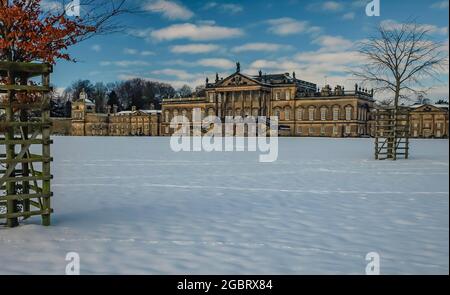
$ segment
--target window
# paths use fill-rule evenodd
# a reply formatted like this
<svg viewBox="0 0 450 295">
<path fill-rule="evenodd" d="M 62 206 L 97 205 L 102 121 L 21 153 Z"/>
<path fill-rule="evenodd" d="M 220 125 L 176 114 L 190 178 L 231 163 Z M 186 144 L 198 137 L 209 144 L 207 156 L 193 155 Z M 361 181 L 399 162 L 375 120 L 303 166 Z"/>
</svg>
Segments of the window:
<svg viewBox="0 0 450 295">
<path fill-rule="evenodd" d="M 346 114 L 346 119 L 347 121 L 352 120 L 352 107 L 347 107 L 345 108 Z"/>
<path fill-rule="evenodd" d="M 333 119 L 334 121 L 338 121 L 339 119 L 339 108 L 335 107 L 334 109 L 333 107 Z"/>
<path fill-rule="evenodd" d="M 304 111 L 303 108 L 299 108 L 297 111 L 297 119 L 299 120 L 303 120 L 303 115 Z"/>
<path fill-rule="evenodd" d="M 276 100 L 280 100 L 280 92 L 276 92 L 275 94 L 275 98 Z"/>
<path fill-rule="evenodd" d="M 214 93 L 211 92 L 210 94 L 209 92 L 210 102 L 214 102 Z"/>
<path fill-rule="evenodd" d="M 333 134 L 336 135 L 337 135 L 338 131 L 336 130 L 338 130 L 336 125 L 334 125 L 333 128 Z"/>
<path fill-rule="evenodd" d="M 325 125 L 321 125 L 321 130 L 320 128 L 321 135 L 325 135 Z"/>
<path fill-rule="evenodd" d="M 351 132 L 351 128 L 350 125 L 346 125 L 345 129 L 345 133 L 348 134 L 352 133 Z"/>
<path fill-rule="evenodd" d="M 290 110 L 291 109 L 287 108 L 284 110 L 285 116 L 285 120 L 290 120 Z"/>
<path fill-rule="evenodd" d="M 326 120 L 327 110 L 326 108 L 321 108 L 321 120 L 324 121 Z"/>
<path fill-rule="evenodd" d="M 280 116 L 280 109 L 276 108 L 274 111 L 274 115 L 279 118 Z"/>
<path fill-rule="evenodd" d="M 297 126 L 297 132 L 298 134 L 302 134 L 302 127 L 301 126 Z"/>
<path fill-rule="evenodd" d="M 290 96 L 290 91 L 286 91 L 286 100 L 290 100 L 291 94 Z"/>
<path fill-rule="evenodd" d="M 310 121 L 314 121 L 315 112 L 315 108 L 314 107 L 310 107 L 309 110 L 309 119 Z"/>
</svg>

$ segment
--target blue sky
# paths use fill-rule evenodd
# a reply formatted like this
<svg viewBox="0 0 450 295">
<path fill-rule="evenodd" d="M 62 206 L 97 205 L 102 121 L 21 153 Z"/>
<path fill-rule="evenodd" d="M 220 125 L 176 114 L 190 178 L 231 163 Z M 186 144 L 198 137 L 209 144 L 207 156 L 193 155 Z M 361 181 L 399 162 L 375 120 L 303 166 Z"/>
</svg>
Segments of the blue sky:
<svg viewBox="0 0 450 295">
<path fill-rule="evenodd" d="M 375 27 L 381 22 L 394 26 L 406 20 L 413 18 L 430 28 L 434 38 L 447 43 L 448 47 L 449 0 L 416 0 L 412 1 L 394 0 L 381 0 L 381 17 L 368 17 L 365 13 L 366 0 L 329 1 L 284 0 L 206 1 L 193 0 L 189 1 L 133 0 L 143 9 L 144 13 L 124 16 L 119 19 L 125 30 L 117 34 L 96 37 L 72 47 L 69 52 L 79 62 L 75 63 L 59 61 L 52 77 L 55 87 L 62 88 L 77 79 L 108 82 L 138 77 L 171 83 L 175 88 L 185 84 L 192 86 L 204 83 L 206 75 L 212 80 L 217 72 L 223 77 L 234 71 L 236 61 L 240 61 L 243 73 L 254 74 L 260 69 L 264 72 L 296 72 L 297 78 L 307 80 L 322 86 L 326 83 L 351 87 L 355 82 L 347 72 L 350 67 L 357 65 L 358 59 L 354 44 L 372 34 Z M 448 97 L 448 70 L 443 72 L 441 81 L 429 81 L 435 86 L 429 97 Z M 44 0 L 44 4 L 51 4 L 52 0 Z"/>
</svg>

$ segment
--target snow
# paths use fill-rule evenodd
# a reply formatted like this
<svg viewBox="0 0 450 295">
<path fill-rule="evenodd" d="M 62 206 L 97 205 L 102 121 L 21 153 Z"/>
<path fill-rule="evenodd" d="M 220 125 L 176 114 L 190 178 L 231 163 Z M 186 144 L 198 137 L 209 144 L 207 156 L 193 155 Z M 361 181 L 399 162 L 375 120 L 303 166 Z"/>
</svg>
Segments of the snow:
<svg viewBox="0 0 450 295">
<path fill-rule="evenodd" d="M 374 251 L 380 254 L 380 270 L 382 274 L 449 274 L 449 167 L 448 140 L 414 140 L 411 145 L 412 159 L 395 161 L 373 161 L 373 139 L 279 138 L 279 159 L 272 163 L 258 163 L 258 154 L 253 152 L 216 153 L 196 152 L 171 152 L 168 138 L 143 137 L 55 137 L 53 148 L 53 224 L 49 227 L 40 226 L 38 216 L 27 220 L 20 227 L 12 229 L 0 227 L 0 274 L 65 274 L 66 252 L 77 251 L 81 257 L 81 274 L 365 274 L 366 254 Z"/>
</svg>

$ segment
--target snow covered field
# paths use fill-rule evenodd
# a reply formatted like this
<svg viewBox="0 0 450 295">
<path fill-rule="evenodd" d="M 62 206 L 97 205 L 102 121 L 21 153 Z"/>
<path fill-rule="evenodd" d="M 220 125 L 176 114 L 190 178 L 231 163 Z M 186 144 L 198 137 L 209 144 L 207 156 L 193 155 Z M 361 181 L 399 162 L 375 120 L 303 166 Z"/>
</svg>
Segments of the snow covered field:
<svg viewBox="0 0 450 295">
<path fill-rule="evenodd" d="M 413 140 L 411 160 L 373 161 L 373 139 L 281 138 L 278 161 L 271 163 L 258 163 L 258 153 L 241 152 L 229 153 L 183 152 L 175 153 L 170 150 L 168 138 L 143 137 L 139 138 L 96 137 L 55 137 L 53 148 L 53 206 L 55 210 L 52 227 L 39 226 L 40 218 L 32 218 L 18 228 L 8 229 L 0 226 L 0 274 L 64 274 L 66 265 L 65 256 L 70 250 L 80 253 L 82 274 L 295 274 L 364 274 L 366 265 L 365 255 L 373 250 L 381 255 L 381 274 L 449 274 L 449 145 L 447 140 Z"/>
</svg>

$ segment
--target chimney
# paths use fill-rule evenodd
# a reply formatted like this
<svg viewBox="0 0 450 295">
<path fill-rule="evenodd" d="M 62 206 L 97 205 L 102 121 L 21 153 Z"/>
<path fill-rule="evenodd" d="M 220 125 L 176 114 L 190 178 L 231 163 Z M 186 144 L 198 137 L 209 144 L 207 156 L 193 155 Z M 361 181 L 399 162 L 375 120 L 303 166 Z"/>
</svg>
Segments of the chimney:
<svg viewBox="0 0 450 295">
<path fill-rule="evenodd" d="M 113 107 L 113 113 L 116 114 L 118 109 L 118 106 L 114 104 Z"/>
<path fill-rule="evenodd" d="M 107 114 L 110 114 L 111 112 L 111 106 L 109 105 L 107 105 Z"/>
<path fill-rule="evenodd" d="M 131 111 L 134 111 L 132 112 L 136 111 L 136 106 L 132 106 Z"/>
</svg>

